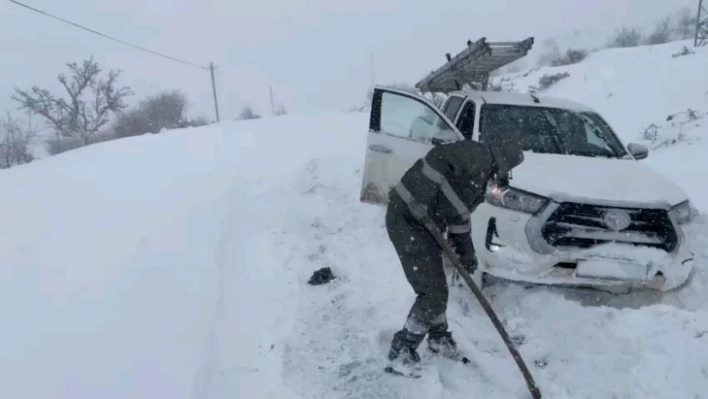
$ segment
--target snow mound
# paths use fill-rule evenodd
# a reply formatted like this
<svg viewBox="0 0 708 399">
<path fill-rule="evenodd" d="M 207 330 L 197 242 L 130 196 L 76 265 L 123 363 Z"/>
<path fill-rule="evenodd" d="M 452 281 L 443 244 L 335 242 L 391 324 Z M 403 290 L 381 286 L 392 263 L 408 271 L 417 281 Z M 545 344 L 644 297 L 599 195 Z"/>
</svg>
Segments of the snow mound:
<svg viewBox="0 0 708 399">
<path fill-rule="evenodd" d="M 32 399 L 97 398 L 369 398 L 373 397 L 522 398 L 526 386 L 501 340 L 466 287 L 451 288 L 449 319 L 457 341 L 473 361 L 472 368 L 436 361 L 422 350 L 429 372 L 418 381 L 381 374 L 382 361 L 392 333 L 401 326 L 414 297 L 384 230 L 384 209 L 358 202 L 368 116 L 359 112 L 320 116 L 290 116 L 180 130 L 95 145 L 0 172 L 0 263 L 0 314 L 3 320 L 0 374 L 0 396 Z M 485 292 L 525 358 L 546 398 L 694 398 L 708 393 L 708 359 L 697 354 L 708 353 L 708 227 L 703 213 L 693 232 L 704 242 L 696 254 L 700 265 L 683 289 L 663 295 L 636 294 L 618 297 L 594 292 L 492 281 Z M 685 187 L 702 213 L 708 210 L 708 193 L 699 183 L 708 177 L 703 156 L 708 145 L 701 141 L 654 151 L 645 162 Z M 667 103 L 662 99 L 679 91 L 655 94 L 664 106 L 642 111 L 635 109 L 656 89 L 614 78 L 614 122 L 624 133 L 692 103 Z M 559 82 L 580 101 L 602 97 L 586 90 L 582 79 Z M 327 285 L 307 285 L 311 273 L 329 266 L 337 277 Z M 636 60 L 619 50 L 592 56 L 614 61 L 616 71 L 630 69 L 619 64 Z M 636 73 L 665 68 L 655 62 Z M 681 89 L 692 95 L 696 80 Z M 589 73 L 600 73 L 587 64 L 578 64 Z M 693 77 L 705 72 L 696 66 Z"/>
</svg>

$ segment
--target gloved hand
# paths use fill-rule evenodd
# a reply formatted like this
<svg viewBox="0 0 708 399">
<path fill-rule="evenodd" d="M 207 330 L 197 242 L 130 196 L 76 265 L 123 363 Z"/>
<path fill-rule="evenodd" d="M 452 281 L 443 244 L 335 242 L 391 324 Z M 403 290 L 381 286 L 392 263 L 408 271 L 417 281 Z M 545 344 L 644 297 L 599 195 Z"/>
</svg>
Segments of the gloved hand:
<svg viewBox="0 0 708 399">
<path fill-rule="evenodd" d="M 471 275 L 477 270 L 477 259 L 475 254 L 476 253 L 472 252 L 468 254 L 458 254 L 461 263 L 465 269 L 465 271 Z M 454 268 L 452 272 L 452 282 L 455 284 L 460 284 L 461 277 L 459 272 L 457 268 Z"/>
<path fill-rule="evenodd" d="M 473 274 L 477 269 L 477 260 L 476 255 L 474 252 L 470 252 L 472 253 L 463 254 L 459 256 L 461 262 L 465 269 L 469 274 Z"/>
</svg>

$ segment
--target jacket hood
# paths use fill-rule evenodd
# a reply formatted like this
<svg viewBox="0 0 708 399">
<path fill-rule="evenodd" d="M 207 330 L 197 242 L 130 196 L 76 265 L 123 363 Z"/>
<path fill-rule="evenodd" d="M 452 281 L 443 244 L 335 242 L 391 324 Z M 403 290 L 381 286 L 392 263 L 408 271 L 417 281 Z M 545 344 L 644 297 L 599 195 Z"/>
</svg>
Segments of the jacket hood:
<svg viewBox="0 0 708 399">
<path fill-rule="evenodd" d="M 520 165 L 524 160 L 524 155 L 521 141 L 521 137 L 515 130 L 508 130 L 506 131 L 501 131 L 490 134 L 480 136 L 480 141 L 487 143 L 492 154 L 497 171 L 502 176 L 508 174 L 512 169 Z"/>
</svg>

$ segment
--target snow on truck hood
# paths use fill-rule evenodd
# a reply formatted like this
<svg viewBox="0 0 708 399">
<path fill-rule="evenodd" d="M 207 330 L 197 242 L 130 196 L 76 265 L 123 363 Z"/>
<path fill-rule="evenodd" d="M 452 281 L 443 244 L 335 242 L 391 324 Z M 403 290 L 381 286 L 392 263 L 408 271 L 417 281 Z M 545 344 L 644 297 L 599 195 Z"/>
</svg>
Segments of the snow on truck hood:
<svg viewBox="0 0 708 399">
<path fill-rule="evenodd" d="M 572 199 L 599 202 L 634 203 L 648 205 L 675 205 L 687 199 L 685 192 L 672 181 L 637 161 L 628 159 L 613 159 L 524 152 L 524 162 L 513 170 L 511 186 L 526 191 L 560 200 Z"/>
</svg>

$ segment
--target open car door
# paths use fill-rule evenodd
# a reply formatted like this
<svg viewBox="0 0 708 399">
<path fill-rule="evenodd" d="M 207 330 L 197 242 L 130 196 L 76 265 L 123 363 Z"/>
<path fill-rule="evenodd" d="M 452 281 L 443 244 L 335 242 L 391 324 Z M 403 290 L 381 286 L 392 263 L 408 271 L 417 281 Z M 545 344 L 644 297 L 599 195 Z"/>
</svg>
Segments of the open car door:
<svg viewBox="0 0 708 399">
<path fill-rule="evenodd" d="M 426 155 L 433 146 L 447 142 L 462 140 L 463 136 L 449 119 L 433 104 L 424 97 L 402 90 L 377 86 L 373 94 L 360 198 L 361 202 L 382 205 L 387 203 L 389 190 L 398 183 L 405 172 L 419 159 Z"/>
</svg>

